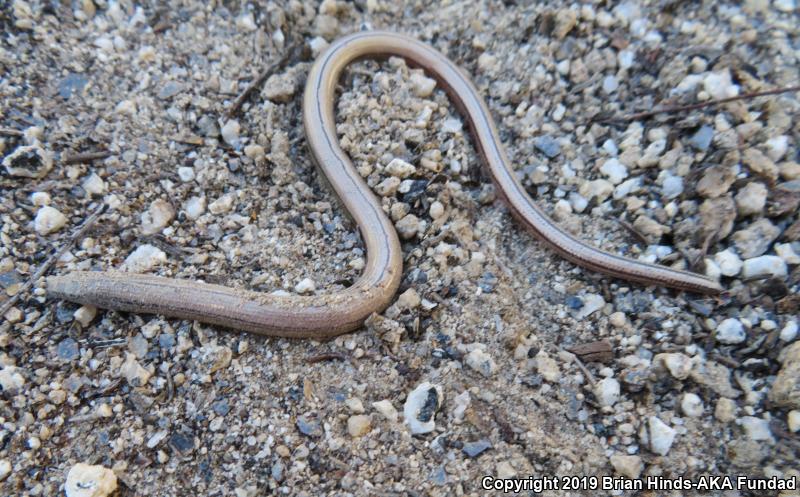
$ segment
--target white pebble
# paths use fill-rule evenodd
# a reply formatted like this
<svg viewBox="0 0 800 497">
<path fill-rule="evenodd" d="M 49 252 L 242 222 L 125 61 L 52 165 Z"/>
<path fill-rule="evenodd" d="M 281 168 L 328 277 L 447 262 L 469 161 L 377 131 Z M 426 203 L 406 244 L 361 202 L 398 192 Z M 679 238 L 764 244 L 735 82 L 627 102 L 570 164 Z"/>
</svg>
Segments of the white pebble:
<svg viewBox="0 0 800 497">
<path fill-rule="evenodd" d="M 229 212 L 232 208 L 234 203 L 235 196 L 231 192 L 223 195 L 219 198 L 207 206 L 209 210 L 212 214 L 220 214 Z"/>
<path fill-rule="evenodd" d="M 94 195 L 98 196 L 103 195 L 106 191 L 106 185 L 100 176 L 93 172 L 89 177 L 86 178 L 82 184 L 84 191 L 90 196 Z"/>
<path fill-rule="evenodd" d="M 413 73 L 410 78 L 412 89 L 415 95 L 419 97 L 427 97 L 431 95 L 436 85 L 436 81 L 419 73 Z"/>
<path fill-rule="evenodd" d="M 183 207 L 186 214 L 189 219 L 194 220 L 198 219 L 205 212 L 206 208 L 206 201 L 205 197 L 190 197 L 186 202 Z"/>
<path fill-rule="evenodd" d="M 800 431 L 800 410 L 793 410 L 788 413 L 787 419 L 787 423 L 789 428 L 791 432 L 795 433 Z"/>
<path fill-rule="evenodd" d="M 167 260 L 166 255 L 161 249 L 151 245 L 147 244 L 139 247 L 128 256 L 124 262 L 121 269 L 124 271 L 135 273 L 143 273 L 148 271 Z"/>
<path fill-rule="evenodd" d="M 231 146 L 234 147 L 238 147 L 240 138 L 239 136 L 240 130 L 240 125 L 237 120 L 228 120 L 225 124 L 221 129 L 222 139 Z"/>
<path fill-rule="evenodd" d="M 618 53 L 617 59 L 618 57 L 618 62 L 621 69 L 625 69 L 629 68 L 633 65 L 635 56 L 633 51 L 629 50 L 623 50 Z"/>
<path fill-rule="evenodd" d="M 704 410 L 703 403 L 699 396 L 693 393 L 687 393 L 683 395 L 681 402 L 681 410 L 687 417 L 698 417 L 702 415 Z"/>
<path fill-rule="evenodd" d="M 475 348 L 468 354 L 465 359 L 468 366 L 481 374 L 485 377 L 489 377 L 496 371 L 496 365 L 491 356 L 481 349 L 479 348 Z"/>
<path fill-rule="evenodd" d="M 600 168 L 600 172 L 607 176 L 609 180 L 612 183 L 616 185 L 623 181 L 628 175 L 627 168 L 615 158 L 611 158 L 604 163 Z"/>
<path fill-rule="evenodd" d="M 682 194 L 684 190 L 683 178 L 679 176 L 670 175 L 663 181 L 662 186 L 662 195 L 668 199 L 672 199 L 676 198 Z"/>
<path fill-rule="evenodd" d="M 764 419 L 751 416 L 745 416 L 736 420 L 737 425 L 741 426 L 748 438 L 753 441 L 774 441 L 769 425 L 768 421 Z"/>
<path fill-rule="evenodd" d="M 78 463 L 69 470 L 64 487 L 65 491 L 67 497 L 105 497 L 109 495 L 117 489 L 117 478 L 112 470 L 99 465 L 90 465 L 83 463 Z"/>
<path fill-rule="evenodd" d="M 148 235 L 154 234 L 159 232 L 171 222 L 175 215 L 175 211 L 170 203 L 162 199 L 158 199 L 151 203 L 147 211 L 141 214 L 141 230 L 143 234 Z"/>
<path fill-rule="evenodd" d="M 743 265 L 742 261 L 737 254 L 729 249 L 727 249 L 714 255 L 714 260 L 719 267 L 722 275 L 730 277 L 735 276 L 740 272 Z"/>
<path fill-rule="evenodd" d="M 0 482 L 4 481 L 12 471 L 12 467 L 11 463 L 8 459 L 0 460 Z"/>
<path fill-rule="evenodd" d="M 393 158 L 386 167 L 386 172 L 392 176 L 400 178 L 406 178 L 416 172 L 416 168 L 411 164 L 399 158 Z"/>
<path fill-rule="evenodd" d="M 303 294 L 313 293 L 316 290 L 315 283 L 312 279 L 308 278 L 304 278 L 296 285 L 294 289 L 296 293 Z"/>
<path fill-rule="evenodd" d="M 781 331 L 779 336 L 781 340 L 785 342 L 789 342 L 794 341 L 798 334 L 798 323 L 795 321 L 789 321 L 784 327 Z"/>
<path fill-rule="evenodd" d="M 619 86 L 619 84 L 616 77 L 612 75 L 608 75 L 603 79 L 602 86 L 603 91 L 607 94 L 611 94 L 617 90 Z"/>
<path fill-rule="evenodd" d="M 84 328 L 88 326 L 95 317 L 97 313 L 97 308 L 91 305 L 83 305 L 74 312 L 73 316 L 75 320 L 81 324 Z"/>
<path fill-rule="evenodd" d="M 746 333 L 743 324 L 737 319 L 733 318 L 729 318 L 722 321 L 717 327 L 715 331 L 715 337 L 718 342 L 725 344 L 738 344 L 744 342 L 746 339 Z"/>
<path fill-rule="evenodd" d="M 399 416 L 398 412 L 390 401 L 386 399 L 372 403 L 373 408 L 381 414 L 385 418 L 389 421 L 393 423 L 397 422 Z"/>
<path fill-rule="evenodd" d="M 46 205 L 40 208 L 34 220 L 34 228 L 37 233 L 41 235 L 46 235 L 58 231 L 67 224 L 67 218 L 61 212 L 54 208 Z"/>
<path fill-rule="evenodd" d="M 709 73 L 703 80 L 704 90 L 714 99 L 723 99 L 737 96 L 739 93 L 739 86 L 732 83 L 730 71 L 727 68 L 722 71 Z"/>
<path fill-rule="evenodd" d="M 182 182 L 189 182 L 195 179 L 195 171 L 193 167 L 183 166 L 178 168 L 178 175 Z"/>
<path fill-rule="evenodd" d="M 673 443 L 677 433 L 676 430 L 672 428 L 655 416 L 651 416 L 648 421 L 649 433 L 649 441 L 652 452 L 664 456 L 668 453 Z"/>
<path fill-rule="evenodd" d="M 796 265 L 800 264 L 800 257 L 794 250 L 791 244 L 786 243 L 784 244 L 775 244 L 775 250 L 776 254 L 788 264 L 791 265 Z"/>
<path fill-rule="evenodd" d="M 438 201 L 434 201 L 431 205 L 429 209 L 429 213 L 432 219 L 439 219 L 444 215 L 445 211 L 444 207 L 442 203 Z"/>
<path fill-rule="evenodd" d="M 781 278 L 785 278 L 788 273 L 786 262 L 778 256 L 765 255 L 745 260 L 743 264 L 742 277 L 746 279 L 757 278 L 767 276 Z"/>
<path fill-rule="evenodd" d="M 789 137 L 785 135 L 781 135 L 768 139 L 765 143 L 767 156 L 772 160 L 776 162 L 783 158 L 788 149 L 789 143 Z"/>
<path fill-rule="evenodd" d="M 620 398 L 620 384 L 615 378 L 605 378 L 596 383 L 595 389 L 595 396 L 602 407 L 603 406 L 613 406 Z"/>
<path fill-rule="evenodd" d="M 33 205 L 39 207 L 49 205 L 51 201 L 51 196 L 46 192 L 35 192 L 31 194 L 30 198 Z"/>
</svg>

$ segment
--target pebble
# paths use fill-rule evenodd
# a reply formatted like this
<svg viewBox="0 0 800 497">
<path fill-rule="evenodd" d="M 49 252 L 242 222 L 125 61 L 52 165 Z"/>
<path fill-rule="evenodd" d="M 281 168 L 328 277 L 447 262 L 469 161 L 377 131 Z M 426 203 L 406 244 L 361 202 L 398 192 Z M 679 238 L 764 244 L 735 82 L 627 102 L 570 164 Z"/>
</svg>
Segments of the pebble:
<svg viewBox="0 0 800 497">
<path fill-rule="evenodd" d="M 769 393 L 769 398 L 777 407 L 786 407 L 792 409 L 800 409 L 800 342 L 796 342 L 784 348 L 779 357 L 782 363 L 782 367 L 776 376 Z"/>
<path fill-rule="evenodd" d="M 152 375 L 150 371 L 140 365 L 136 358 L 135 354 L 130 353 L 126 353 L 126 357 L 124 362 L 120 367 L 119 374 L 126 379 L 129 384 L 134 387 L 145 386 Z"/>
<path fill-rule="evenodd" d="M 413 72 L 410 77 L 410 81 L 412 90 L 417 97 L 425 98 L 432 94 L 436 86 L 436 80 L 429 78 L 418 72 Z"/>
<path fill-rule="evenodd" d="M 223 139 L 227 144 L 235 148 L 239 147 L 240 141 L 240 123 L 236 120 L 228 120 L 222 127 L 220 131 Z"/>
<path fill-rule="evenodd" d="M 579 188 L 579 192 L 582 197 L 587 200 L 591 200 L 592 198 L 596 198 L 598 203 L 601 203 L 607 199 L 614 192 L 614 185 L 609 181 L 601 179 L 596 179 L 596 180 L 584 182 Z M 578 212 L 582 212 L 583 209 L 574 209 Z"/>
<path fill-rule="evenodd" d="M 669 452 L 677 434 L 676 430 L 672 428 L 655 416 L 651 416 L 648 420 L 648 432 L 650 449 L 653 453 L 665 456 Z"/>
<path fill-rule="evenodd" d="M 68 337 L 63 340 L 57 345 L 56 352 L 59 358 L 65 360 L 73 360 L 79 357 L 79 346 L 77 341 L 72 338 Z"/>
<path fill-rule="evenodd" d="M 467 442 L 463 444 L 462 450 L 468 457 L 473 458 L 477 457 L 484 452 L 492 447 L 491 442 L 487 439 L 482 439 L 472 442 Z"/>
<path fill-rule="evenodd" d="M 581 320 L 586 318 L 604 307 L 606 303 L 603 297 L 597 294 L 587 294 L 582 299 L 583 305 L 574 313 L 575 319 Z"/>
<path fill-rule="evenodd" d="M 388 197 L 392 196 L 397 192 L 401 185 L 401 181 L 399 178 L 392 176 L 386 178 L 377 185 L 376 184 L 375 190 L 378 194 L 384 197 Z"/>
<path fill-rule="evenodd" d="M 45 205 L 39 209 L 34 221 L 34 228 L 37 233 L 43 236 L 58 231 L 66 225 L 67 221 L 66 216 L 56 209 L 50 206 Z"/>
<path fill-rule="evenodd" d="M 414 238 L 421 229 L 421 222 L 414 214 L 408 214 L 395 224 L 398 233 L 402 239 L 407 240 Z"/>
<path fill-rule="evenodd" d="M 536 358 L 537 372 L 547 381 L 553 383 L 557 382 L 561 376 L 561 372 L 559 368 L 558 364 L 555 360 L 548 356 L 546 352 L 540 350 L 535 357 Z"/>
<path fill-rule="evenodd" d="M 164 100 L 169 99 L 177 95 L 183 91 L 184 87 L 182 84 L 175 81 L 169 81 L 162 86 L 158 93 L 158 98 Z"/>
<path fill-rule="evenodd" d="M 736 418 L 737 405 L 735 401 L 726 397 L 722 397 L 717 402 L 714 415 L 717 420 L 724 423 L 730 423 Z"/>
<path fill-rule="evenodd" d="M 780 339 L 785 342 L 790 342 L 796 339 L 798 335 L 798 325 L 797 321 L 789 321 L 782 329 L 779 336 Z"/>
<path fill-rule="evenodd" d="M 189 182 L 195 179 L 195 172 L 194 167 L 182 166 L 178 168 L 178 175 L 181 181 L 185 183 L 185 182 Z"/>
<path fill-rule="evenodd" d="M 117 489 L 117 478 L 112 470 L 100 465 L 91 465 L 83 463 L 78 463 L 69 470 L 64 487 L 67 497 L 105 497 L 109 495 Z"/>
<path fill-rule="evenodd" d="M 205 213 L 206 207 L 206 201 L 205 197 L 199 196 L 201 197 L 195 196 L 189 198 L 186 202 L 183 207 L 185 213 L 188 218 L 192 220 L 196 220 Z"/>
<path fill-rule="evenodd" d="M 559 143 L 554 139 L 547 135 L 536 137 L 533 142 L 534 147 L 551 159 L 557 157 L 561 152 Z"/>
<path fill-rule="evenodd" d="M 30 199 L 32 204 L 37 207 L 40 207 L 48 205 L 51 203 L 51 196 L 46 192 L 35 192 L 31 194 Z"/>
<path fill-rule="evenodd" d="M 37 145 L 19 146 L 4 158 L 2 163 L 8 174 L 14 176 L 38 179 L 43 177 L 52 169 L 53 163 L 52 155 L 47 151 Z"/>
<path fill-rule="evenodd" d="M 793 410 L 788 413 L 787 417 L 787 421 L 788 427 L 791 432 L 796 433 L 800 430 L 800 410 Z M 0 480 L 2 480 L 2 476 L 0 476 Z"/>
<path fill-rule="evenodd" d="M 618 402 L 620 398 L 620 384 L 615 378 L 604 378 L 596 383 L 594 391 L 596 397 L 601 406 L 612 406 Z"/>
<path fill-rule="evenodd" d="M 744 229 L 735 232 L 731 237 L 736 248 L 743 258 L 747 259 L 762 255 L 767 251 L 772 243 L 780 234 L 781 230 L 767 219 L 761 218 Z"/>
<path fill-rule="evenodd" d="M 429 209 L 429 214 L 432 219 L 439 219 L 443 217 L 445 213 L 445 209 L 442 203 L 437 200 L 432 203 Z"/>
<path fill-rule="evenodd" d="M 175 211 L 170 203 L 162 199 L 158 199 L 151 203 L 147 211 L 141 214 L 141 232 L 145 235 L 150 235 L 158 233 L 164 229 L 175 217 Z"/>
<path fill-rule="evenodd" d="M 602 89 L 606 94 L 610 94 L 616 91 L 619 87 L 619 83 L 617 79 L 614 75 L 609 75 L 604 77 L 602 83 Z"/>
<path fill-rule="evenodd" d="M 465 356 L 465 360 L 468 366 L 485 377 L 490 377 L 496 370 L 496 365 L 491 356 L 482 349 L 480 348 L 475 348 Z"/>
<path fill-rule="evenodd" d="M 764 277 L 768 277 L 785 278 L 788 273 L 788 269 L 784 260 L 777 256 L 767 255 L 751 258 L 744 261 L 742 271 L 742 277 L 746 280 Z"/>
<path fill-rule="evenodd" d="M 106 185 L 100 176 L 95 173 L 93 173 L 83 181 L 82 186 L 85 192 L 90 196 L 100 196 L 106 193 Z"/>
<path fill-rule="evenodd" d="M 399 415 L 393 404 L 387 399 L 386 399 L 372 403 L 373 408 L 378 412 L 386 419 L 391 422 L 394 423 L 398 421 Z"/>
<path fill-rule="evenodd" d="M 224 345 L 219 345 L 212 343 L 203 347 L 200 360 L 208 374 L 212 374 L 218 371 L 228 368 L 232 359 L 232 350 L 228 347 Z"/>
<path fill-rule="evenodd" d="M 406 178 L 417 172 L 416 171 L 416 167 L 411 164 L 399 158 L 393 158 L 386 167 L 386 172 L 392 176 L 400 178 Z"/>
<path fill-rule="evenodd" d="M 363 414 L 365 411 L 362 401 L 358 398 L 349 398 L 345 401 L 345 405 L 354 413 L 359 414 Z"/>
<path fill-rule="evenodd" d="M 74 319 L 84 327 L 84 328 L 88 326 L 95 317 L 97 313 L 97 308 L 91 305 L 83 305 L 75 311 L 74 315 Z"/>
<path fill-rule="evenodd" d="M 786 243 L 784 244 L 776 244 L 774 248 L 777 255 L 782 259 L 789 265 L 796 265 L 800 264 L 800 257 L 794 250 L 791 244 Z"/>
<path fill-rule="evenodd" d="M 612 184 L 616 185 L 622 182 L 628 175 L 627 169 L 617 158 L 612 158 L 607 160 L 606 160 L 600 168 L 600 172 L 606 176 Z"/>
<path fill-rule="evenodd" d="M 717 325 L 715 332 L 715 339 L 719 342 L 728 345 L 738 344 L 744 342 L 747 337 L 743 324 L 738 319 L 732 318 L 727 318 Z"/>
<path fill-rule="evenodd" d="M 640 476 L 644 468 L 644 464 L 640 456 L 634 455 L 615 454 L 610 457 L 610 461 L 615 470 L 620 475 L 632 479 L 638 479 Z"/>
<path fill-rule="evenodd" d="M 664 179 L 662 183 L 662 195 L 669 199 L 673 199 L 679 197 L 683 193 L 684 189 L 684 183 L 682 177 L 676 176 L 671 175 Z"/>
<path fill-rule="evenodd" d="M 396 303 L 397 307 L 401 310 L 408 310 L 415 309 L 419 306 L 421 302 L 421 298 L 417 292 L 414 288 L 410 288 L 399 296 Z"/>
<path fill-rule="evenodd" d="M 4 481 L 12 471 L 12 467 L 11 462 L 7 459 L 2 459 L 0 462 L 0 482 Z"/>
<path fill-rule="evenodd" d="M 719 252 L 714 255 L 714 260 L 718 266 L 722 275 L 725 276 L 732 277 L 738 275 L 742 268 L 743 262 L 736 253 L 729 249 Z"/>
<path fill-rule="evenodd" d="M 734 84 L 733 83 L 729 69 L 725 69 L 718 72 L 711 72 L 704 77 L 703 84 L 704 89 L 712 99 L 723 99 L 737 96 L 739 93 L 739 86 Z"/>
<path fill-rule="evenodd" d="M 708 150 L 714 136 L 714 130 L 711 126 L 703 125 L 693 134 L 689 140 L 689 145 L 699 151 L 704 152 Z"/>
<path fill-rule="evenodd" d="M 231 193 L 228 193 L 221 196 L 210 204 L 208 206 L 208 210 L 213 214 L 217 215 L 226 213 L 231 211 L 234 205 L 235 198 L 235 194 Z"/>
<path fill-rule="evenodd" d="M 305 278 L 298 282 L 294 288 L 294 292 L 301 294 L 306 294 L 313 293 L 316 289 L 315 282 L 309 278 Z"/>
<path fill-rule="evenodd" d="M 431 432 L 435 429 L 434 415 L 441 405 L 443 399 L 443 395 L 441 387 L 424 381 L 408 394 L 404 407 L 403 413 L 405 422 L 409 427 L 412 434 L 423 434 Z"/>
<path fill-rule="evenodd" d="M 692 359 L 686 355 L 681 353 L 661 353 L 655 355 L 653 358 L 653 363 L 657 365 L 662 366 L 668 370 L 671 376 L 682 381 L 688 379 L 694 367 Z"/>
<path fill-rule="evenodd" d="M 353 415 L 348 418 L 347 425 L 347 430 L 351 437 L 360 437 L 368 433 L 371 428 L 371 418 L 367 415 Z"/>
<path fill-rule="evenodd" d="M 767 156 L 772 160 L 776 162 L 782 159 L 788 150 L 789 146 L 789 137 L 785 135 L 779 135 L 781 136 L 776 136 L 769 139 L 765 142 Z"/>
<path fill-rule="evenodd" d="M 774 440 L 767 420 L 751 416 L 745 416 L 736 420 L 737 425 L 741 426 L 748 438 L 753 441 L 767 441 L 774 442 Z"/>
<path fill-rule="evenodd" d="M 682 396 L 681 403 L 681 410 L 683 414 L 689 417 L 699 417 L 703 414 L 704 408 L 703 403 L 699 396 L 693 393 L 687 393 Z"/>
<path fill-rule="evenodd" d="M 0 388 L 5 391 L 14 391 L 23 387 L 25 383 L 25 379 L 19 372 L 19 368 L 9 365 L 4 365 L 0 371 Z"/>
<path fill-rule="evenodd" d="M 618 329 L 623 328 L 627 325 L 627 318 L 624 312 L 617 311 L 613 313 L 609 316 L 609 323 L 613 326 Z"/>
<path fill-rule="evenodd" d="M 308 420 L 303 416 L 299 416 L 296 421 L 296 426 L 301 433 L 307 436 L 315 438 L 322 436 L 323 432 L 321 424 L 316 420 Z M 290 453 L 288 448 L 282 449 L 280 448 L 286 446 L 280 446 L 275 450 L 283 457 L 289 457 Z M 287 455 L 282 455 L 281 452 L 283 452 Z"/>
<path fill-rule="evenodd" d="M 756 182 L 751 182 L 739 191 L 735 197 L 738 214 L 741 216 L 753 215 L 762 213 L 766 204 L 768 190 L 764 184 Z"/>
<path fill-rule="evenodd" d="M 140 246 L 127 257 L 124 262 L 121 269 L 124 271 L 135 273 L 144 273 L 163 263 L 167 260 L 166 254 L 160 249 L 152 245 L 147 244 Z"/>
</svg>

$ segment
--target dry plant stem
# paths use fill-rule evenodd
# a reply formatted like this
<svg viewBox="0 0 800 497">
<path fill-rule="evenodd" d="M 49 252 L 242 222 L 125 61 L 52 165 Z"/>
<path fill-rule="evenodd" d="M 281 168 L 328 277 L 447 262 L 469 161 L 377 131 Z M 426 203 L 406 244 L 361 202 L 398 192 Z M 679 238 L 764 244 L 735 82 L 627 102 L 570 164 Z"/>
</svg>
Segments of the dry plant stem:
<svg viewBox="0 0 800 497">
<path fill-rule="evenodd" d="M 14 296 L 0 306 L 0 316 L 4 315 L 36 282 L 40 278 L 46 273 L 56 260 L 72 247 L 77 240 L 83 236 L 99 217 L 102 213 L 105 207 L 104 205 L 100 205 L 69 238 L 69 240 L 65 243 L 49 257 L 25 283 Z"/>
<path fill-rule="evenodd" d="M 402 272 L 402 253 L 396 231 L 381 206 L 338 143 L 334 115 L 335 89 L 343 70 L 356 59 L 400 56 L 434 76 L 467 119 L 479 152 L 491 176 L 515 217 L 527 228 L 561 256 L 585 268 L 636 282 L 671 287 L 695 292 L 716 294 L 722 290 L 716 282 L 699 275 L 646 263 L 605 252 L 580 241 L 559 227 L 531 199 L 519 181 L 503 149 L 488 108 L 465 73 L 447 58 L 427 45 L 403 35 L 386 32 L 362 32 L 339 39 L 315 62 L 308 76 L 303 103 L 304 128 L 311 155 L 358 226 L 366 249 L 367 261 L 363 274 L 352 286 L 340 292 L 313 296 L 278 296 L 192 281 L 118 272 L 76 272 L 48 279 L 48 291 L 52 296 L 106 308 L 186 318 L 272 336 L 325 338 L 357 329 L 373 313 L 382 311 L 391 301 L 399 285 Z"/>
<path fill-rule="evenodd" d="M 685 112 L 735 101 L 742 100 L 791 92 L 800 91 L 800 86 L 793 86 L 789 87 L 779 88 L 769 90 L 746 93 L 742 95 L 693 104 L 660 108 L 655 110 L 636 113 L 625 116 L 615 117 L 599 120 L 596 122 L 609 122 L 620 121 L 622 122 L 640 120 L 649 118 L 659 114 L 665 114 Z"/>
</svg>

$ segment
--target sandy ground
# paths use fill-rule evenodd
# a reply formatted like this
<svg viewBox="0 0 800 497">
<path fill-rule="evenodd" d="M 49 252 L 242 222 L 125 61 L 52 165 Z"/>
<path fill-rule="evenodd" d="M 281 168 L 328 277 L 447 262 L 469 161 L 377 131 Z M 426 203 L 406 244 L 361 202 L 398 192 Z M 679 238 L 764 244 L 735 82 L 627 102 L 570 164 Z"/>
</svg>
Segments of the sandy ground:
<svg viewBox="0 0 800 497">
<path fill-rule="evenodd" d="M 43 279 L 13 305 L 0 329 L 0 495 L 58 495 L 76 463 L 104 466 L 119 479 L 115 495 L 483 495 L 480 477 L 657 476 L 746 475 L 761 478 L 798 478 L 800 404 L 797 335 L 800 175 L 797 91 L 629 120 L 610 119 L 652 109 L 658 104 L 683 105 L 789 86 L 798 82 L 797 10 L 794 1 L 697 4 L 677 1 L 572 4 L 513 2 L 314 2 L 136 4 L 132 2 L 0 2 L 0 155 L 8 159 L 2 172 L 0 282 L 10 300 L 35 270 L 103 203 L 107 210 L 50 270 L 121 268 L 266 291 L 327 293 L 356 280 L 365 257 L 358 232 L 316 171 L 305 147 L 300 110 L 304 78 L 315 56 L 337 37 L 363 29 L 390 29 L 417 37 L 449 56 L 472 75 L 498 123 L 504 145 L 529 193 L 567 229 L 608 250 L 719 277 L 728 294 L 717 300 L 605 278 L 564 261 L 519 227 L 488 185 L 466 125 L 443 91 L 399 59 L 359 62 L 346 72 L 337 109 L 341 143 L 395 222 L 405 230 L 403 297 L 363 330 L 328 341 L 269 339 L 180 320 L 92 309 L 47 298 Z M 402 411 L 408 394 L 425 381 L 438 388 L 433 432 L 412 435 Z M 235 98 L 266 68 L 299 43 L 299 49 L 229 117 Z M 600 362 L 580 361 L 568 349 L 604 340 L 612 347 Z M 390 181 L 387 166 L 395 158 L 413 166 L 409 177 Z M 581 495 L 562 486 L 544 495 Z M 107 151 L 96 161 L 73 157 Z M 625 495 L 692 495 L 681 491 Z"/>
</svg>

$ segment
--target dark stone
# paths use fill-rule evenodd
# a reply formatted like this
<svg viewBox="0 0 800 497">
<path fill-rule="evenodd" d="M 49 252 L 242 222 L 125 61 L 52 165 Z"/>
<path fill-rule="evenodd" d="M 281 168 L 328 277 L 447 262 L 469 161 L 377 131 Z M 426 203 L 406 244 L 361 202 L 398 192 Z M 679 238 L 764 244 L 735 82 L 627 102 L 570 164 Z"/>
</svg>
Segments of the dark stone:
<svg viewBox="0 0 800 497">
<path fill-rule="evenodd" d="M 158 338 L 159 347 L 163 349 L 169 349 L 175 346 L 175 335 L 167 333 L 162 333 Z"/>
<path fill-rule="evenodd" d="M 212 404 L 212 409 L 217 415 L 221 416 L 225 416 L 230 410 L 229 403 L 227 399 L 222 399 L 217 401 Z"/>
<path fill-rule="evenodd" d="M 70 338 L 66 338 L 60 342 L 57 346 L 57 354 L 60 359 L 71 361 L 79 357 L 80 352 L 78 343 L 74 339 Z"/>
<path fill-rule="evenodd" d="M 0 274 L 0 287 L 5 289 L 14 284 L 21 283 L 22 279 L 21 275 L 15 270 L 12 270 L 7 272 Z"/>
<path fill-rule="evenodd" d="M 544 135 L 538 137 L 534 139 L 534 144 L 535 148 L 542 152 L 549 158 L 554 158 L 560 154 L 560 146 L 557 141 L 548 135 Z"/>
<path fill-rule="evenodd" d="M 185 434 L 180 432 L 176 432 L 171 436 L 170 441 L 170 445 L 183 454 L 187 454 L 191 452 L 194 448 L 194 437 L 190 434 Z"/>
<path fill-rule="evenodd" d="M 74 93 L 79 93 L 84 89 L 88 82 L 88 78 L 82 74 L 70 73 L 58 83 L 58 91 L 61 97 L 68 100 Z"/>
<path fill-rule="evenodd" d="M 469 458 L 474 458 L 492 447 L 492 445 L 490 441 L 486 439 L 482 439 L 474 442 L 467 442 L 463 444 L 462 450 Z"/>
<path fill-rule="evenodd" d="M 418 420 L 424 423 L 429 422 L 433 417 L 438 406 L 438 393 L 435 387 L 431 387 L 428 391 L 426 400 L 417 417 Z"/>
<path fill-rule="evenodd" d="M 583 307 L 584 303 L 582 299 L 576 296 L 568 296 L 565 302 L 570 309 L 577 310 L 581 309 Z"/>
<path fill-rule="evenodd" d="M 300 432 L 305 435 L 311 437 L 316 438 L 321 436 L 323 432 L 322 428 L 320 424 L 317 420 L 310 421 L 306 419 L 302 416 L 297 418 L 296 425 Z"/>
</svg>

